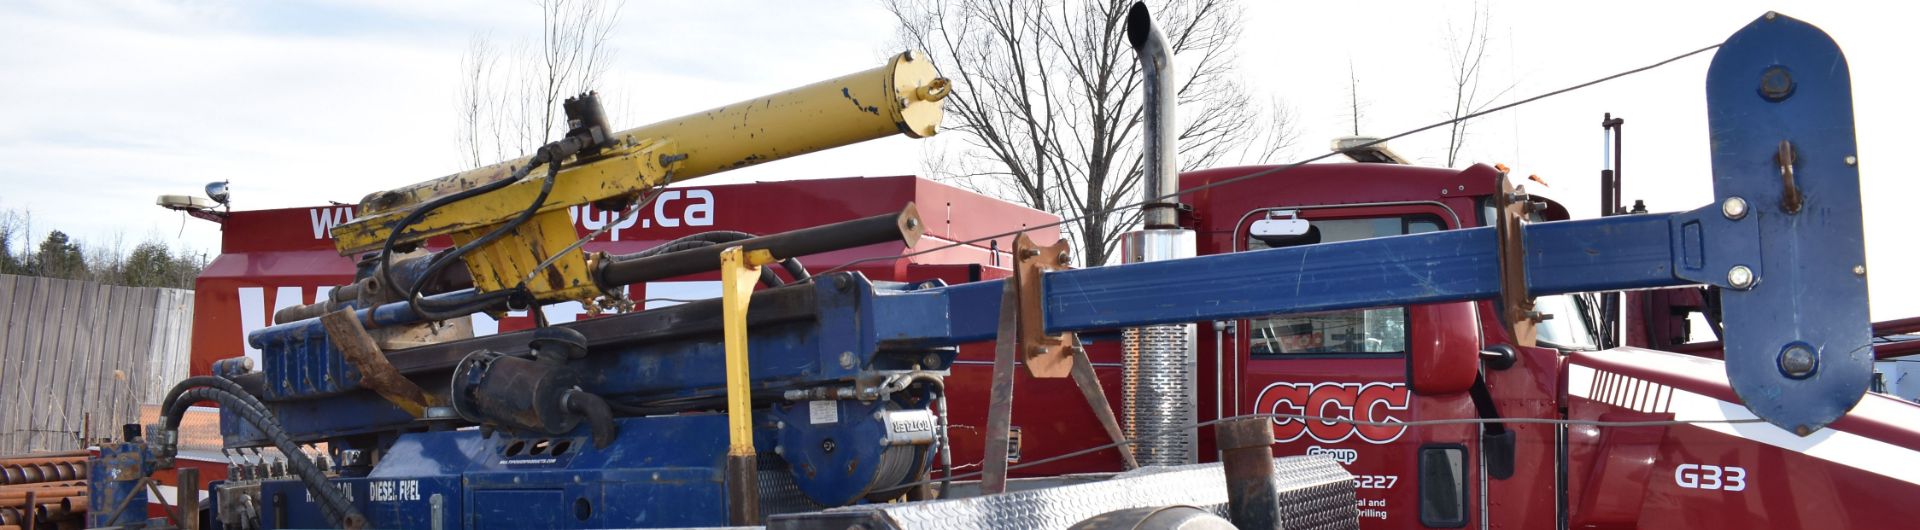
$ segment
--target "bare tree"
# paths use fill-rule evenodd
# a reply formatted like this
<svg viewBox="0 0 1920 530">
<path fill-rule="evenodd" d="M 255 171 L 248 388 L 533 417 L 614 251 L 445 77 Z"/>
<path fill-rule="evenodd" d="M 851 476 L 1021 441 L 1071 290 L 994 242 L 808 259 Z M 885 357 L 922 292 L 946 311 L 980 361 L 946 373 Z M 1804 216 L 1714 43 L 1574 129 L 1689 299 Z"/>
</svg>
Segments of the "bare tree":
<svg viewBox="0 0 1920 530">
<path fill-rule="evenodd" d="M 0 274 L 22 275 L 30 273 L 31 257 L 31 211 L 7 208 L 0 211 Z M 14 250 L 15 243 L 19 243 L 20 250 L 17 255 Z"/>
<path fill-rule="evenodd" d="M 586 0 L 538 0 L 534 5 L 541 10 L 541 31 L 538 51 L 522 42 L 503 52 L 488 33 L 474 36 L 462 61 L 462 85 L 458 101 L 459 136 L 462 161 L 471 168 L 524 155 L 563 132 L 564 122 L 557 107 L 563 99 L 596 88 L 614 55 L 607 43 L 625 2 L 620 1 Z"/>
<path fill-rule="evenodd" d="M 902 44 L 929 53 L 955 87 L 947 101 L 946 131 L 960 134 L 962 145 L 929 156 L 935 178 L 1068 217 L 1085 217 L 1064 227 L 1084 254 L 1084 263 L 1104 264 L 1125 230 L 1139 222 L 1138 210 L 1112 211 L 1141 197 L 1141 81 L 1135 57 L 1125 38 L 1124 17 L 1132 0 L 1047 1 L 1043 0 L 886 0 L 886 7 L 897 17 Z M 1169 0 L 1154 13 L 1173 48 L 1181 74 L 1176 95 L 1179 106 L 1178 150 L 1182 170 L 1212 166 L 1225 162 L 1265 162 L 1274 159 L 1294 138 L 1290 117 L 1276 100 L 1262 106 L 1233 73 L 1243 12 L 1235 0 Z"/>
<path fill-rule="evenodd" d="M 1465 34 L 1452 21 L 1448 23 L 1448 51 L 1452 60 L 1449 62 L 1454 100 L 1449 116 L 1452 120 L 1446 159 L 1448 168 L 1454 166 L 1467 140 L 1469 123 L 1461 118 L 1484 110 L 1515 86 L 1511 84 L 1497 91 L 1483 91 L 1484 64 L 1488 54 L 1491 19 L 1488 8 L 1477 1 Z"/>
</svg>

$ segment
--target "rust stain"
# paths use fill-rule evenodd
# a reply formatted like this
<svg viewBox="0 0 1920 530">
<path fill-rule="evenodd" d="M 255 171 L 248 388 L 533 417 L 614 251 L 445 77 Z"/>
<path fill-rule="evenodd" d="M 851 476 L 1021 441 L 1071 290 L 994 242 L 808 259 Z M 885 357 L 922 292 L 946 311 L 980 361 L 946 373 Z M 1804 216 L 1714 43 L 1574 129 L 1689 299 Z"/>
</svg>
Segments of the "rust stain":
<svg viewBox="0 0 1920 530">
<path fill-rule="evenodd" d="M 861 111 L 876 115 L 880 114 L 878 107 L 870 105 L 864 105 L 851 95 L 850 88 L 842 87 L 842 96 L 851 101 L 856 108 Z"/>
</svg>

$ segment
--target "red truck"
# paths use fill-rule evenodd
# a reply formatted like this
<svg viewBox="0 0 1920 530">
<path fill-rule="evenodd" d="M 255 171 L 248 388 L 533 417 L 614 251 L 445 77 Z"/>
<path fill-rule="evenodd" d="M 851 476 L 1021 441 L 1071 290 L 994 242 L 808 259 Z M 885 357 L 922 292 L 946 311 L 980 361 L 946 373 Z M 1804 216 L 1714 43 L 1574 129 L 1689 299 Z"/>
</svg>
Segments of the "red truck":
<svg viewBox="0 0 1920 530">
<path fill-rule="evenodd" d="M 1920 492 L 1920 404 L 1872 393 L 1830 429 L 1804 438 L 1764 423 L 1595 428 L 1522 423 L 1529 419 L 1636 421 L 1687 418 L 1752 419 L 1734 394 L 1713 344 L 1689 344 L 1681 354 L 1629 346 L 1604 349 L 1598 295 L 1540 297 L 1537 308 L 1554 316 L 1539 327 L 1539 347 L 1515 347 L 1489 301 L 1376 308 L 1201 324 L 1197 351 L 1199 420 L 1263 412 L 1390 422 L 1483 418 L 1487 425 L 1377 426 L 1275 419 L 1276 455 L 1329 455 L 1356 475 L 1362 528 L 1894 528 L 1917 524 L 1920 508 L 1901 502 Z M 1457 170 L 1386 164 L 1312 164 L 1256 180 L 1220 185 L 1185 196 L 1202 255 L 1485 226 L 1497 170 L 1483 165 Z M 1014 413 L 1024 457 L 1042 457 L 1106 443 L 1107 437 L 1065 379 L 1029 379 L 1022 373 Z M 1637 294 L 1626 312 L 1627 344 L 1668 346 L 1687 342 L 1687 326 L 1673 324 L 1675 301 L 1695 292 Z M 973 356 L 948 381 L 958 402 L 985 401 L 988 356 Z M 1017 471 L 1040 475 L 1119 469 L 1121 458 L 1106 452 Z M 1308 236 L 1282 240 L 1256 235 L 1253 223 L 1269 219 L 1301 219 L 1313 226 Z M 1118 347 L 1089 348 L 1112 400 L 1121 386 Z M 1180 188 L 1191 189 L 1270 168 L 1239 166 L 1183 174 Z M 953 422 L 964 425 L 984 422 L 983 408 L 958 407 Z M 956 456 L 980 455 L 978 440 L 959 430 Z M 1567 209 L 1550 201 L 1542 220 L 1567 219 Z M 1210 437 L 1202 430 L 1198 455 L 1213 455 Z"/>
</svg>

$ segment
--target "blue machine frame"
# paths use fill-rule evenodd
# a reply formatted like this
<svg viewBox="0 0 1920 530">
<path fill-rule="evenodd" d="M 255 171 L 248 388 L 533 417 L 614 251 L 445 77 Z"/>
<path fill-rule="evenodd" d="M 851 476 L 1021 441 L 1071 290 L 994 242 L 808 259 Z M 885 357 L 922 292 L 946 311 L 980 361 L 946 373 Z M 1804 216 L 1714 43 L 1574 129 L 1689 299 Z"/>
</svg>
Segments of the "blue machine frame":
<svg viewBox="0 0 1920 530">
<path fill-rule="evenodd" d="M 1846 413 L 1865 392 L 1872 357 L 1848 77 L 1841 51 L 1825 34 L 1805 23 L 1771 13 L 1733 35 L 1716 55 L 1707 80 L 1716 203 L 1693 211 L 1526 225 L 1522 232 L 1525 292 L 1534 295 L 1705 284 L 1723 287 L 1729 376 L 1748 408 L 1776 425 L 1807 435 Z M 337 479 L 375 527 L 438 527 L 437 520 L 471 528 L 705 525 L 726 524 L 723 462 L 727 445 L 724 415 L 700 414 L 623 418 L 613 445 L 594 449 L 584 426 L 567 436 L 542 438 L 549 449 L 566 440 L 562 455 L 509 454 L 508 447 L 540 440 L 426 425 L 365 389 L 315 320 L 266 328 L 249 339 L 266 354 L 258 389 L 288 433 L 300 441 L 379 449 L 387 456 L 363 476 Z M 755 446 L 795 464 L 796 487 L 825 505 L 855 502 L 875 487 L 870 479 L 885 457 L 876 413 L 889 401 L 860 393 L 919 370 L 944 370 L 956 345 L 992 339 L 997 331 L 1003 283 L 876 285 L 857 274 L 843 273 L 756 294 L 753 313 L 786 315 L 751 327 L 752 387 L 763 397 L 836 385 L 859 397 L 834 403 L 827 423 L 805 398 L 756 411 Z M 1077 332 L 1299 312 L 1497 298 L 1502 286 L 1501 238 L 1491 227 L 1046 273 L 1042 278 L 1046 331 Z M 711 301 L 568 325 L 594 339 L 624 326 L 700 328 L 641 340 L 594 342 L 587 357 L 570 363 L 586 376 L 581 388 L 607 397 L 692 402 L 720 397 L 725 384 L 716 303 Z M 312 526 L 325 520 L 294 480 L 263 483 L 270 525 Z M 391 353 L 393 363 L 413 375 L 445 373 L 447 360 L 405 350 Z M 267 438 L 236 417 L 222 415 L 222 431 L 230 447 L 265 445 Z M 416 322 L 404 303 L 359 310 L 368 327 Z M 937 387 L 893 398 L 897 406 L 924 407 Z M 920 450 L 912 464 L 925 467 L 929 451 Z"/>
</svg>

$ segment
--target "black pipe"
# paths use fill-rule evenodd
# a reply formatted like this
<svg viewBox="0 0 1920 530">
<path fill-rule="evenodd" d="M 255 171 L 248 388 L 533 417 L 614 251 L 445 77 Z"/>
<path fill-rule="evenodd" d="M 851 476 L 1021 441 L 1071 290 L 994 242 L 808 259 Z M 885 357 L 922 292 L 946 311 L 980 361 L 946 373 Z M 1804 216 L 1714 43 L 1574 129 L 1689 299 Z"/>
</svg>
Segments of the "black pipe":
<svg viewBox="0 0 1920 530">
<path fill-rule="evenodd" d="M 1613 159 L 1610 167 L 1602 170 L 1600 215 L 1604 217 L 1622 214 L 1621 182 L 1622 140 L 1624 119 L 1612 117 L 1610 113 L 1605 113 L 1602 122 L 1603 132 L 1611 134 L 1613 145 Z"/>
<path fill-rule="evenodd" d="M 644 253 L 622 256 L 608 256 L 601 260 L 594 273 L 596 283 L 603 289 L 614 289 L 620 286 L 718 270 L 721 252 L 726 248 L 738 246 L 748 250 L 768 250 L 777 258 L 788 258 L 881 243 L 899 242 L 912 246 L 924 230 L 913 204 L 909 204 L 898 212 L 737 241 L 651 255 Z"/>
</svg>

